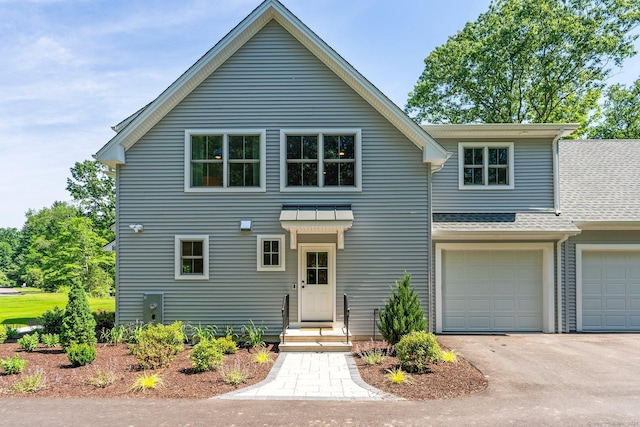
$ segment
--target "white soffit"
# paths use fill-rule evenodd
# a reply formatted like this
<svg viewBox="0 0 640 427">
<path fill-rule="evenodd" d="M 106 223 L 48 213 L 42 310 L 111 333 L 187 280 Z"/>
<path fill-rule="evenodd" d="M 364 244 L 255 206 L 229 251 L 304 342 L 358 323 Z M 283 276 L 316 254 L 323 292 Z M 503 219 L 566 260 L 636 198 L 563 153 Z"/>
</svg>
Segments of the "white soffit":
<svg viewBox="0 0 640 427">
<path fill-rule="evenodd" d="M 564 124 L 550 124 L 524 123 L 509 124 L 502 123 L 498 124 L 442 124 L 422 125 L 421 127 L 434 138 L 539 138 L 546 138 L 565 137 L 571 134 L 578 129 L 579 125 L 574 123 Z"/>
</svg>

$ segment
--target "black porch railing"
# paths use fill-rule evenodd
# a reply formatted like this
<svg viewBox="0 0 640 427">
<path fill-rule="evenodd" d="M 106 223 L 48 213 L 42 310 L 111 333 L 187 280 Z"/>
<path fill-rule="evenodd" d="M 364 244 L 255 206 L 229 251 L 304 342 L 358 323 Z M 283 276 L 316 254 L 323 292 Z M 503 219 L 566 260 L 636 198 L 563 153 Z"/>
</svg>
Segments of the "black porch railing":
<svg viewBox="0 0 640 427">
<path fill-rule="evenodd" d="M 289 325 L 289 294 L 286 294 L 283 298 L 281 310 L 282 318 L 282 341 L 284 344 L 285 340 L 286 331 Z"/>
<path fill-rule="evenodd" d="M 349 342 L 349 322 L 350 310 L 348 298 L 347 293 L 343 294 L 343 299 L 344 319 L 344 323 L 346 330 L 346 340 L 348 344 Z"/>
</svg>

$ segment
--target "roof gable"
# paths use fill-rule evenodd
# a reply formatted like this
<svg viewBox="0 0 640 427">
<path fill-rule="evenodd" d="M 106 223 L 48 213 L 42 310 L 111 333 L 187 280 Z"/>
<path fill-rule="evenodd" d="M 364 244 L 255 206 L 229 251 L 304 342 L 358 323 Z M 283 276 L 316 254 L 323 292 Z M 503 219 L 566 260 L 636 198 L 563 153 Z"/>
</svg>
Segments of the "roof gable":
<svg viewBox="0 0 640 427">
<path fill-rule="evenodd" d="M 423 161 L 438 169 L 447 159 L 446 150 L 390 100 L 297 18 L 277 0 L 266 0 L 152 102 L 143 109 L 126 119 L 114 128 L 118 133 L 94 157 L 111 167 L 125 163 L 125 152 L 133 145 L 210 75 L 214 72 L 240 48 L 273 19 L 278 23 L 394 126 L 419 148 L 423 150 Z"/>
</svg>

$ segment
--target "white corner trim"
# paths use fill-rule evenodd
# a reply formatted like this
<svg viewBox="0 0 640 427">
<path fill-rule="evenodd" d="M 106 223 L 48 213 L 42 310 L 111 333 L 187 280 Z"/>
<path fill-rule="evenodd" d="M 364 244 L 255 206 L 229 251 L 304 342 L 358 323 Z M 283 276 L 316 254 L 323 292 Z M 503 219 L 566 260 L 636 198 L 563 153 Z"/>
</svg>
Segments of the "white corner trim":
<svg viewBox="0 0 640 427">
<path fill-rule="evenodd" d="M 487 250 L 506 250 L 510 251 L 523 250 L 538 250 L 542 251 L 543 261 L 542 282 L 542 306 L 543 311 L 542 325 L 544 333 L 554 333 L 555 328 L 554 319 L 554 289 L 555 285 L 554 276 L 554 244 L 551 242 L 542 242 L 538 243 L 436 243 L 436 263 L 435 267 L 436 279 L 436 287 L 435 291 L 436 305 L 436 333 L 443 333 L 443 305 L 442 296 L 443 280 L 442 276 L 443 270 L 443 251 L 450 250 L 458 251 L 465 250 L 474 250 L 478 251 Z"/>
<path fill-rule="evenodd" d="M 176 235 L 174 246 L 175 251 L 174 255 L 175 275 L 175 280 L 186 281 L 194 281 L 209 280 L 209 235 Z M 181 269 L 181 241 L 203 241 L 203 275 L 183 275 Z"/>
<path fill-rule="evenodd" d="M 576 244 L 576 296 L 576 332 L 583 332 L 582 301 L 583 291 L 582 286 L 583 256 L 583 252 L 588 251 L 640 251 L 640 244 L 626 244 L 623 243 L 619 244 Z"/>
</svg>

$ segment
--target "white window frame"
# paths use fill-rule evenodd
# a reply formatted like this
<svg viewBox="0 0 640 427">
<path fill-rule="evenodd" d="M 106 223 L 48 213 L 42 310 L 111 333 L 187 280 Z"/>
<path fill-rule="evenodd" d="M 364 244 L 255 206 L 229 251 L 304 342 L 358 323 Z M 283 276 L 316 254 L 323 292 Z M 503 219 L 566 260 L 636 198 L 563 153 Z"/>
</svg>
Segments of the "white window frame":
<svg viewBox="0 0 640 427">
<path fill-rule="evenodd" d="M 345 128 L 310 128 L 306 129 L 281 129 L 280 134 L 280 192 L 361 192 L 362 186 L 362 144 L 361 129 Z M 287 152 L 286 139 L 287 135 L 318 136 L 318 186 L 287 186 Z M 354 145 L 355 167 L 354 186 L 325 186 L 322 179 L 324 166 L 324 134 L 329 135 L 354 135 Z"/>
<path fill-rule="evenodd" d="M 240 193 L 249 192 L 266 192 L 266 129 L 185 129 L 184 176 L 184 192 L 190 192 L 213 193 L 220 192 L 236 192 Z M 191 186 L 191 136 L 218 135 L 223 136 L 223 151 L 222 155 L 223 173 L 223 186 L 219 187 L 195 187 Z M 229 159 L 228 136 L 259 136 L 259 146 L 260 186 L 250 187 L 228 186 L 228 171 Z"/>
<path fill-rule="evenodd" d="M 460 142 L 458 145 L 458 181 L 460 190 L 511 190 L 515 188 L 514 173 L 514 142 L 498 142 L 494 143 L 482 142 Z M 488 148 L 508 148 L 508 185 L 492 185 L 488 184 Z M 483 185 L 464 185 L 464 170 L 465 166 L 464 159 L 464 152 L 465 148 L 484 148 L 483 159 Z"/>
<path fill-rule="evenodd" d="M 191 281 L 196 280 L 209 280 L 209 235 L 175 235 L 175 280 L 187 280 Z M 183 241 L 202 241 L 203 245 L 203 275 L 189 274 L 182 274 L 182 266 L 181 257 L 182 259 L 181 247 Z"/>
<path fill-rule="evenodd" d="M 257 235 L 257 271 L 285 271 L 285 265 L 286 267 L 285 258 L 286 249 L 285 242 L 285 235 Z M 265 240 L 274 241 L 279 241 L 279 265 L 275 266 L 267 266 L 263 264 L 263 243 Z"/>
</svg>

